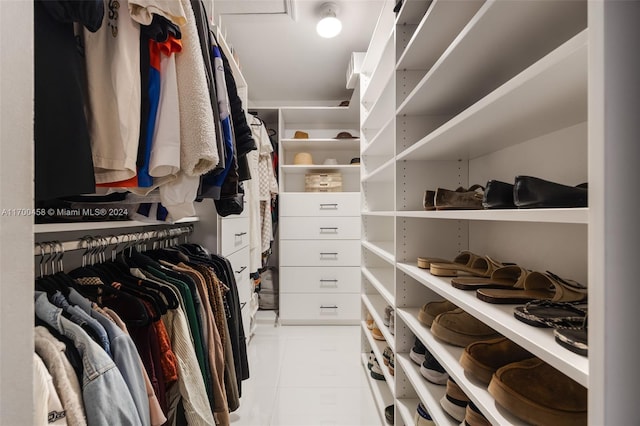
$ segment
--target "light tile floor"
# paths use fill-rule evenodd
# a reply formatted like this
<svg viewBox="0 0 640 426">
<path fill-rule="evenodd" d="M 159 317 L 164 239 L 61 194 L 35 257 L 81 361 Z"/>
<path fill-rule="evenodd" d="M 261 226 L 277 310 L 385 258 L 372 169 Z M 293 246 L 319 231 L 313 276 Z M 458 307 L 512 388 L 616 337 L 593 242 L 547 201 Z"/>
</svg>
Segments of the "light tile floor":
<svg viewBox="0 0 640 426">
<path fill-rule="evenodd" d="M 243 382 L 240 409 L 231 414 L 231 424 L 235 426 L 305 426 L 316 425 L 355 426 L 377 426 L 383 424 L 378 414 L 361 361 L 360 326 L 274 326 L 274 321 L 265 320 L 264 313 L 248 349 L 251 378 Z"/>
</svg>

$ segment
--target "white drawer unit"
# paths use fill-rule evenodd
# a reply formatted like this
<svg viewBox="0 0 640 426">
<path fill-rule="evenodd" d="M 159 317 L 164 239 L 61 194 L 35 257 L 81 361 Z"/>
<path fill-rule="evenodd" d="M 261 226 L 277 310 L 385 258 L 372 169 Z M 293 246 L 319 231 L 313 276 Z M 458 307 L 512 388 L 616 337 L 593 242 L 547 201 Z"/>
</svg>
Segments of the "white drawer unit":
<svg viewBox="0 0 640 426">
<path fill-rule="evenodd" d="M 356 293 L 342 294 L 319 294 L 315 293 L 309 294 L 281 293 L 280 298 L 280 320 L 282 324 L 358 324 L 360 316 L 360 295 Z"/>
<path fill-rule="evenodd" d="M 332 293 L 357 293 L 360 291 L 361 279 L 360 267 L 334 267 L 330 268 L 320 267 L 282 267 L 279 274 L 280 280 L 280 291 L 284 293 L 317 293 L 321 294 Z"/>
<path fill-rule="evenodd" d="M 287 216 L 281 218 L 280 239 L 310 240 L 314 239 L 323 240 L 348 239 L 360 239 L 361 231 L 360 217 L 291 217 Z"/>
<path fill-rule="evenodd" d="M 249 221 L 248 217 L 239 217 L 237 218 L 227 218 L 222 221 L 221 244 L 221 251 L 223 255 L 227 256 L 235 252 L 249 244 Z"/>
<path fill-rule="evenodd" d="M 239 294 L 239 297 L 241 304 L 249 301 L 251 293 L 251 287 L 249 265 L 250 258 L 249 255 L 249 248 L 248 246 L 232 254 L 227 256 L 227 258 L 231 264 L 234 274 Z"/>
<path fill-rule="evenodd" d="M 279 208 L 281 217 L 288 216 L 360 216 L 360 193 L 284 193 L 280 195 L 280 203 Z"/>
<path fill-rule="evenodd" d="M 360 266 L 360 240 L 281 240 L 280 245 L 280 264 L 282 267 L 287 266 L 320 266 L 324 267 L 339 266 Z"/>
</svg>

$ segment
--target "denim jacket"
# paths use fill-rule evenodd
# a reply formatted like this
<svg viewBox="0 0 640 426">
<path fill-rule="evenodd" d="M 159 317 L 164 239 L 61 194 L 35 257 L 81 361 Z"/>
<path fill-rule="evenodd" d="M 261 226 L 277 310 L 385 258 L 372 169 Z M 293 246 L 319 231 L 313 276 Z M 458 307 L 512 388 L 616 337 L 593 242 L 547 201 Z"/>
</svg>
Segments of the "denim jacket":
<svg viewBox="0 0 640 426">
<path fill-rule="evenodd" d="M 141 425 L 140 419 L 131 395 L 120 372 L 104 350 L 87 335 L 81 327 L 62 316 L 62 310 L 49 302 L 46 292 L 35 292 L 35 311 L 37 316 L 62 334 L 72 339 L 82 358 L 83 364 L 82 393 L 88 424 L 99 426 L 127 425 L 136 426 Z"/>
</svg>

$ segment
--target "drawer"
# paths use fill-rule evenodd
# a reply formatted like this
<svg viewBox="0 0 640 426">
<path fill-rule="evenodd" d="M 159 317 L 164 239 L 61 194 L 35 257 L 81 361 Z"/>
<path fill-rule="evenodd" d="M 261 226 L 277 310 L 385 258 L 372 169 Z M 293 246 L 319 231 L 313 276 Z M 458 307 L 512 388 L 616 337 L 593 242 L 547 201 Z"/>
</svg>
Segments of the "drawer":
<svg viewBox="0 0 640 426">
<path fill-rule="evenodd" d="M 250 250 L 248 246 L 226 257 L 231 264 L 234 274 L 237 286 L 238 287 L 239 299 L 241 303 L 248 302 L 252 288 L 252 284 L 250 281 L 249 263 L 250 259 Z"/>
<path fill-rule="evenodd" d="M 359 266 L 361 253 L 360 240 L 280 240 L 280 266 Z"/>
<path fill-rule="evenodd" d="M 360 239 L 361 233 L 360 217 L 282 217 L 280 224 L 280 239 L 304 239 L 308 240 L 319 239 Z"/>
<path fill-rule="evenodd" d="M 361 285 L 361 273 L 359 267 L 334 267 L 330 268 L 316 267 L 282 267 L 280 270 L 280 293 L 360 293 Z"/>
<path fill-rule="evenodd" d="M 281 193 L 279 199 L 280 216 L 360 216 L 360 193 Z"/>
<path fill-rule="evenodd" d="M 360 321 L 361 298 L 360 294 L 298 294 L 284 293 L 280 295 L 280 319 L 282 323 L 319 323 L 323 322 L 328 323 L 356 323 Z"/>
<path fill-rule="evenodd" d="M 249 218 L 229 218 L 222 221 L 221 232 L 221 253 L 225 256 L 235 252 L 249 244 Z"/>
</svg>

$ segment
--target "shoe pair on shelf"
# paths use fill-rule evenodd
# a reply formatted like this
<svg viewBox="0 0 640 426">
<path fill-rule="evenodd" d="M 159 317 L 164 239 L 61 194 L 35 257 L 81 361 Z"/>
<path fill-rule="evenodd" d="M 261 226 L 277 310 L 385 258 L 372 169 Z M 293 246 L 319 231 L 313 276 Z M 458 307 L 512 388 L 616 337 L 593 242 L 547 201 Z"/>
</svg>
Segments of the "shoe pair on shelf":
<svg viewBox="0 0 640 426">
<path fill-rule="evenodd" d="M 415 363 L 420 366 L 420 372 L 423 377 L 433 384 L 444 385 L 449 377 L 448 373 L 446 371 L 432 354 L 427 349 L 421 341 L 416 336 L 414 344 L 410 352 L 410 359 Z"/>
<path fill-rule="evenodd" d="M 588 356 L 588 312 L 586 303 L 577 303 L 555 302 L 547 300 L 536 300 L 514 308 L 514 314 L 515 318 L 527 324 L 537 327 L 552 328 L 556 342 L 565 348 L 573 352 L 583 356 Z"/>
<path fill-rule="evenodd" d="M 386 381 L 384 374 L 381 367 L 378 362 L 373 351 L 371 351 L 368 358 L 368 362 L 367 366 L 370 371 L 370 374 L 373 379 L 377 380 Z"/>
<path fill-rule="evenodd" d="M 486 209 L 542 208 L 563 208 L 588 207 L 588 186 L 585 182 L 576 186 L 569 186 L 531 176 L 516 176 L 513 184 L 495 180 L 489 180 L 485 187 L 476 184 L 468 188 L 460 187 L 455 190 L 439 188 L 435 191 L 426 189 L 422 206 L 426 210 L 449 210 Z"/>
<path fill-rule="evenodd" d="M 488 385 L 488 391 L 495 399 L 497 403 L 518 418 L 533 424 L 583 425 L 587 423 L 587 389 L 538 358 L 504 337 L 483 341 L 474 342 L 466 347 L 460 359 L 460 363 L 467 375 L 483 384 Z"/>
</svg>

